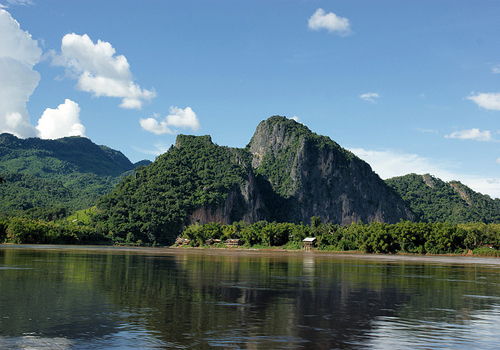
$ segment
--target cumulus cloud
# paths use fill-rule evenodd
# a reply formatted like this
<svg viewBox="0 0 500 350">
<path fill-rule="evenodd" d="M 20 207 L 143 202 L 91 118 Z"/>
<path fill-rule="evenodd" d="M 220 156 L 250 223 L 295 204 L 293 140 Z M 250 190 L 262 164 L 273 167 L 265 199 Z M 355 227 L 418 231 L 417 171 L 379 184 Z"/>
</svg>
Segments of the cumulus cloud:
<svg viewBox="0 0 500 350">
<path fill-rule="evenodd" d="M 185 129 L 189 128 L 196 132 L 200 127 L 200 123 L 194 111 L 189 106 L 184 109 L 172 106 L 169 111 L 170 114 L 162 119 L 161 120 L 157 114 L 153 117 L 142 119 L 140 119 L 140 124 L 143 129 L 158 135 L 163 134 L 171 134 L 176 133 L 170 127 L 177 127 Z"/>
<path fill-rule="evenodd" d="M 68 136 L 84 136 L 85 128 L 80 121 L 80 108 L 76 102 L 66 99 L 64 103 L 59 105 L 56 109 L 47 108 L 38 122 L 36 129 L 38 130 L 40 138 L 47 139 L 55 139 Z"/>
<path fill-rule="evenodd" d="M 491 110 L 500 110 L 500 92 L 496 92 L 498 93 L 481 93 L 475 94 L 473 93 L 467 97 L 465 98 L 474 102 L 479 106 L 486 109 Z"/>
<path fill-rule="evenodd" d="M 383 179 L 410 174 L 410 173 L 423 174 L 429 173 L 445 181 L 458 180 L 476 191 L 483 194 L 487 194 L 494 198 L 500 198 L 500 178 L 487 178 L 471 174 L 456 172 L 457 164 L 446 162 L 439 160 L 422 157 L 416 154 L 412 154 L 390 150 L 379 151 L 367 150 L 360 148 L 353 148 L 349 150 L 371 165 L 372 169 Z"/>
<path fill-rule="evenodd" d="M 377 98 L 381 97 L 380 96 L 378 93 L 370 92 L 369 93 L 365 93 L 358 96 L 365 101 L 372 102 L 370 103 L 375 103 Z"/>
<path fill-rule="evenodd" d="M 0 132 L 6 132 L 11 133 L 19 137 L 28 137 L 36 135 L 36 130 L 30 123 L 29 115 L 26 108 L 26 104 L 40 80 L 40 74 L 32 68 L 40 61 L 42 53 L 37 41 L 33 39 L 29 33 L 21 29 L 19 23 L 11 17 L 10 13 L 4 10 L 0 9 L 0 102 Z"/>
<path fill-rule="evenodd" d="M 308 27 L 313 30 L 319 30 L 324 29 L 331 33 L 335 33 L 341 36 L 346 36 L 352 34 L 350 27 L 349 19 L 337 16 L 334 12 L 326 13 L 322 8 L 318 8 L 314 14 L 309 18 L 308 23 Z"/>
<path fill-rule="evenodd" d="M 465 140 L 473 140 L 487 142 L 494 141 L 490 131 L 481 131 L 476 128 L 475 128 L 468 130 L 456 131 L 448 135 L 443 136 L 446 138 L 453 138 Z"/>
<path fill-rule="evenodd" d="M 154 90 L 143 89 L 134 82 L 127 59 L 122 55 L 115 55 L 116 52 L 110 43 L 99 40 L 95 45 L 88 35 L 79 35 L 72 33 L 64 36 L 62 40 L 61 49 L 61 54 L 54 57 L 53 64 L 65 67 L 69 76 L 74 77 L 78 80 L 76 87 L 81 90 L 91 93 L 97 97 L 104 96 L 122 98 L 122 102 L 119 107 L 129 109 L 140 109 L 145 101 L 149 101 L 157 95 Z"/>
<path fill-rule="evenodd" d="M 299 117 L 294 115 L 291 119 L 297 122 L 299 122 Z"/>
</svg>

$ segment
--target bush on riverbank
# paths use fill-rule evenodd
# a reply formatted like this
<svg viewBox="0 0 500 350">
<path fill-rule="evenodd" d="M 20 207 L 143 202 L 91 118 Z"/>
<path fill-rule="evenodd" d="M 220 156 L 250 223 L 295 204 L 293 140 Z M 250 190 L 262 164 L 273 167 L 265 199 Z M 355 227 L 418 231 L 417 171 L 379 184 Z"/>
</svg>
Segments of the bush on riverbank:
<svg viewBox="0 0 500 350">
<path fill-rule="evenodd" d="M 402 221 L 396 224 L 389 224 L 374 222 L 368 225 L 360 223 L 343 226 L 328 224 L 322 224 L 320 218 L 312 218 L 312 225 L 270 222 L 260 221 L 251 225 L 243 222 L 238 222 L 231 225 L 223 225 L 219 223 L 212 223 L 201 225 L 197 223 L 189 226 L 184 230 L 182 237 L 189 240 L 189 245 L 194 246 L 205 245 L 208 240 L 219 240 L 223 242 L 230 238 L 238 238 L 247 246 L 281 246 L 288 249 L 301 248 L 304 237 L 317 237 L 317 249 L 335 251 L 361 251 L 367 253 L 385 253 L 440 254 L 461 253 L 471 250 L 476 255 L 495 255 L 500 246 L 500 224 L 473 223 L 452 225 L 448 223 L 429 223 Z"/>
<path fill-rule="evenodd" d="M 33 244 L 96 244 L 111 243 L 109 239 L 92 227 L 63 222 L 49 222 L 19 217 L 14 217 L 0 221 L 0 243 Z"/>
</svg>

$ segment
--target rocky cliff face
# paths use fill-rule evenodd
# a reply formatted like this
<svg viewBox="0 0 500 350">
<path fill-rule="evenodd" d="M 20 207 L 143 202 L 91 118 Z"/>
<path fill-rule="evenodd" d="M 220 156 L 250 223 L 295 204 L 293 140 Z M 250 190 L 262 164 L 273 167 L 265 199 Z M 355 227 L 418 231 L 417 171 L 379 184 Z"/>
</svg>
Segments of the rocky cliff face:
<svg viewBox="0 0 500 350">
<path fill-rule="evenodd" d="M 251 223 L 269 219 L 268 211 L 256 179 L 253 172 L 249 171 L 246 178 L 239 186 L 235 186 L 229 190 L 223 204 L 215 206 L 213 205 L 208 205 L 196 208 L 189 218 L 188 222 L 192 223 L 197 222 L 201 223 L 218 222 L 222 224 L 230 224 L 237 221 L 243 221 Z"/>
<path fill-rule="evenodd" d="M 374 221 L 392 223 L 402 220 L 413 220 L 413 215 L 399 195 L 389 188 L 371 168 L 368 164 L 327 137 L 316 135 L 303 125 L 287 118 L 276 116 L 263 121 L 259 124 L 253 137 L 246 149 L 247 155 L 236 159 L 239 164 L 248 168 L 244 182 L 230 190 L 222 205 L 198 207 L 190 217 L 189 222 L 220 222 L 225 224 L 240 220 L 251 222 L 262 220 L 309 223 L 311 216 L 320 216 L 322 221 L 344 225 L 361 221 L 367 223 Z"/>
<path fill-rule="evenodd" d="M 367 223 L 373 221 L 394 223 L 401 219 L 410 220 L 414 218 L 401 198 L 392 190 L 374 173 L 369 165 L 328 138 L 314 134 L 306 127 L 292 120 L 275 116 L 260 123 L 249 145 L 249 150 L 252 155 L 252 166 L 256 173 L 266 178 L 275 192 L 286 199 L 286 204 L 287 221 L 298 222 L 308 222 L 312 216 L 320 216 L 324 222 L 330 222 L 344 225 L 360 221 Z M 274 207 L 270 202 L 269 207 Z"/>
<path fill-rule="evenodd" d="M 209 136 L 178 135 L 175 145 L 166 153 L 160 156 L 150 165 L 139 169 L 134 177 L 126 177 L 112 193 L 102 198 L 97 204 L 100 220 L 108 223 L 108 229 L 124 239 L 130 234 L 144 241 L 168 242 L 173 240 L 185 226 L 197 222 L 202 223 L 217 222 L 228 224 L 241 220 L 252 223 L 262 220 L 308 224 L 312 216 L 320 216 L 323 222 L 345 225 L 360 221 L 367 223 L 375 221 L 392 223 L 413 218 L 400 197 L 383 182 L 371 169 L 369 165 L 344 149 L 327 137 L 317 135 L 301 124 L 283 117 L 272 117 L 259 124 L 249 145 L 242 150 L 215 145 Z"/>
</svg>

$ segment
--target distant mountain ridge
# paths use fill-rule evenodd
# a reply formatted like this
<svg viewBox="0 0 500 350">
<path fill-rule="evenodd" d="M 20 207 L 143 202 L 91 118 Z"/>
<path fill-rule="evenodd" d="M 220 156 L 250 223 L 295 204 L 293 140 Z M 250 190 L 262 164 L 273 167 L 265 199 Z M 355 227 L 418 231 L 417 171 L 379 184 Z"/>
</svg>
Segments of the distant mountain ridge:
<svg viewBox="0 0 500 350">
<path fill-rule="evenodd" d="M 83 137 L 69 137 L 53 140 L 47 140 L 35 138 L 22 139 L 10 134 L 5 133 L 0 135 L 0 176 L 4 177 L 7 181 L 0 192 L 0 212 L 22 211 L 40 207 L 64 206 L 73 209 L 80 209 L 92 206 L 100 196 L 111 191 L 118 182 L 121 175 L 136 168 L 122 153 L 105 146 L 98 146 L 88 139 Z"/>
<path fill-rule="evenodd" d="M 0 135 L 0 171 L 6 171 L 35 174 L 42 177 L 48 173 L 56 171 L 63 173 L 79 172 L 84 173 L 92 173 L 103 176 L 116 176 L 135 167 L 125 155 L 106 146 L 99 146 L 95 144 L 88 138 L 76 136 L 50 140 L 35 138 L 20 139 L 11 134 L 4 133 Z M 47 162 L 48 159 L 65 165 L 60 168 L 52 169 L 56 164 Z"/>
<path fill-rule="evenodd" d="M 439 222 L 462 223 L 471 222 L 500 223 L 500 199 L 493 199 L 487 195 L 484 195 L 476 192 L 458 181 L 445 182 L 429 174 L 420 175 L 414 174 L 408 174 L 408 175 L 387 179 L 386 183 L 396 191 L 405 201 L 416 215 L 416 220 L 427 222 Z"/>
</svg>

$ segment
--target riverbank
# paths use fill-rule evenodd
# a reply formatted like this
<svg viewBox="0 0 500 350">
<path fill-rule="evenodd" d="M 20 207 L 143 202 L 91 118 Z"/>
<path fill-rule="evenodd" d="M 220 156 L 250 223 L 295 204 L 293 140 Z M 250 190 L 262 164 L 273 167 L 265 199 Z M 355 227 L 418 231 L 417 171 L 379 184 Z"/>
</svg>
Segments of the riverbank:
<svg viewBox="0 0 500 350">
<path fill-rule="evenodd" d="M 492 257 L 449 254 L 437 255 L 429 254 L 425 255 L 411 254 L 369 254 L 361 252 L 339 252 L 316 250 L 291 250 L 277 249 L 235 248 L 177 247 L 148 247 L 126 246 L 92 245 L 42 245 L 32 244 L 28 245 L 12 244 L 0 244 L 0 250 L 28 250 L 72 252 L 103 254 L 125 254 L 161 256 L 166 255 L 175 255 L 185 257 L 203 255 L 215 257 L 223 256 L 244 257 L 265 257 L 278 261 L 293 258 L 321 260 L 326 259 L 357 259 L 365 261 L 422 263 L 449 264 L 484 264 L 500 266 L 500 260 Z"/>
</svg>

